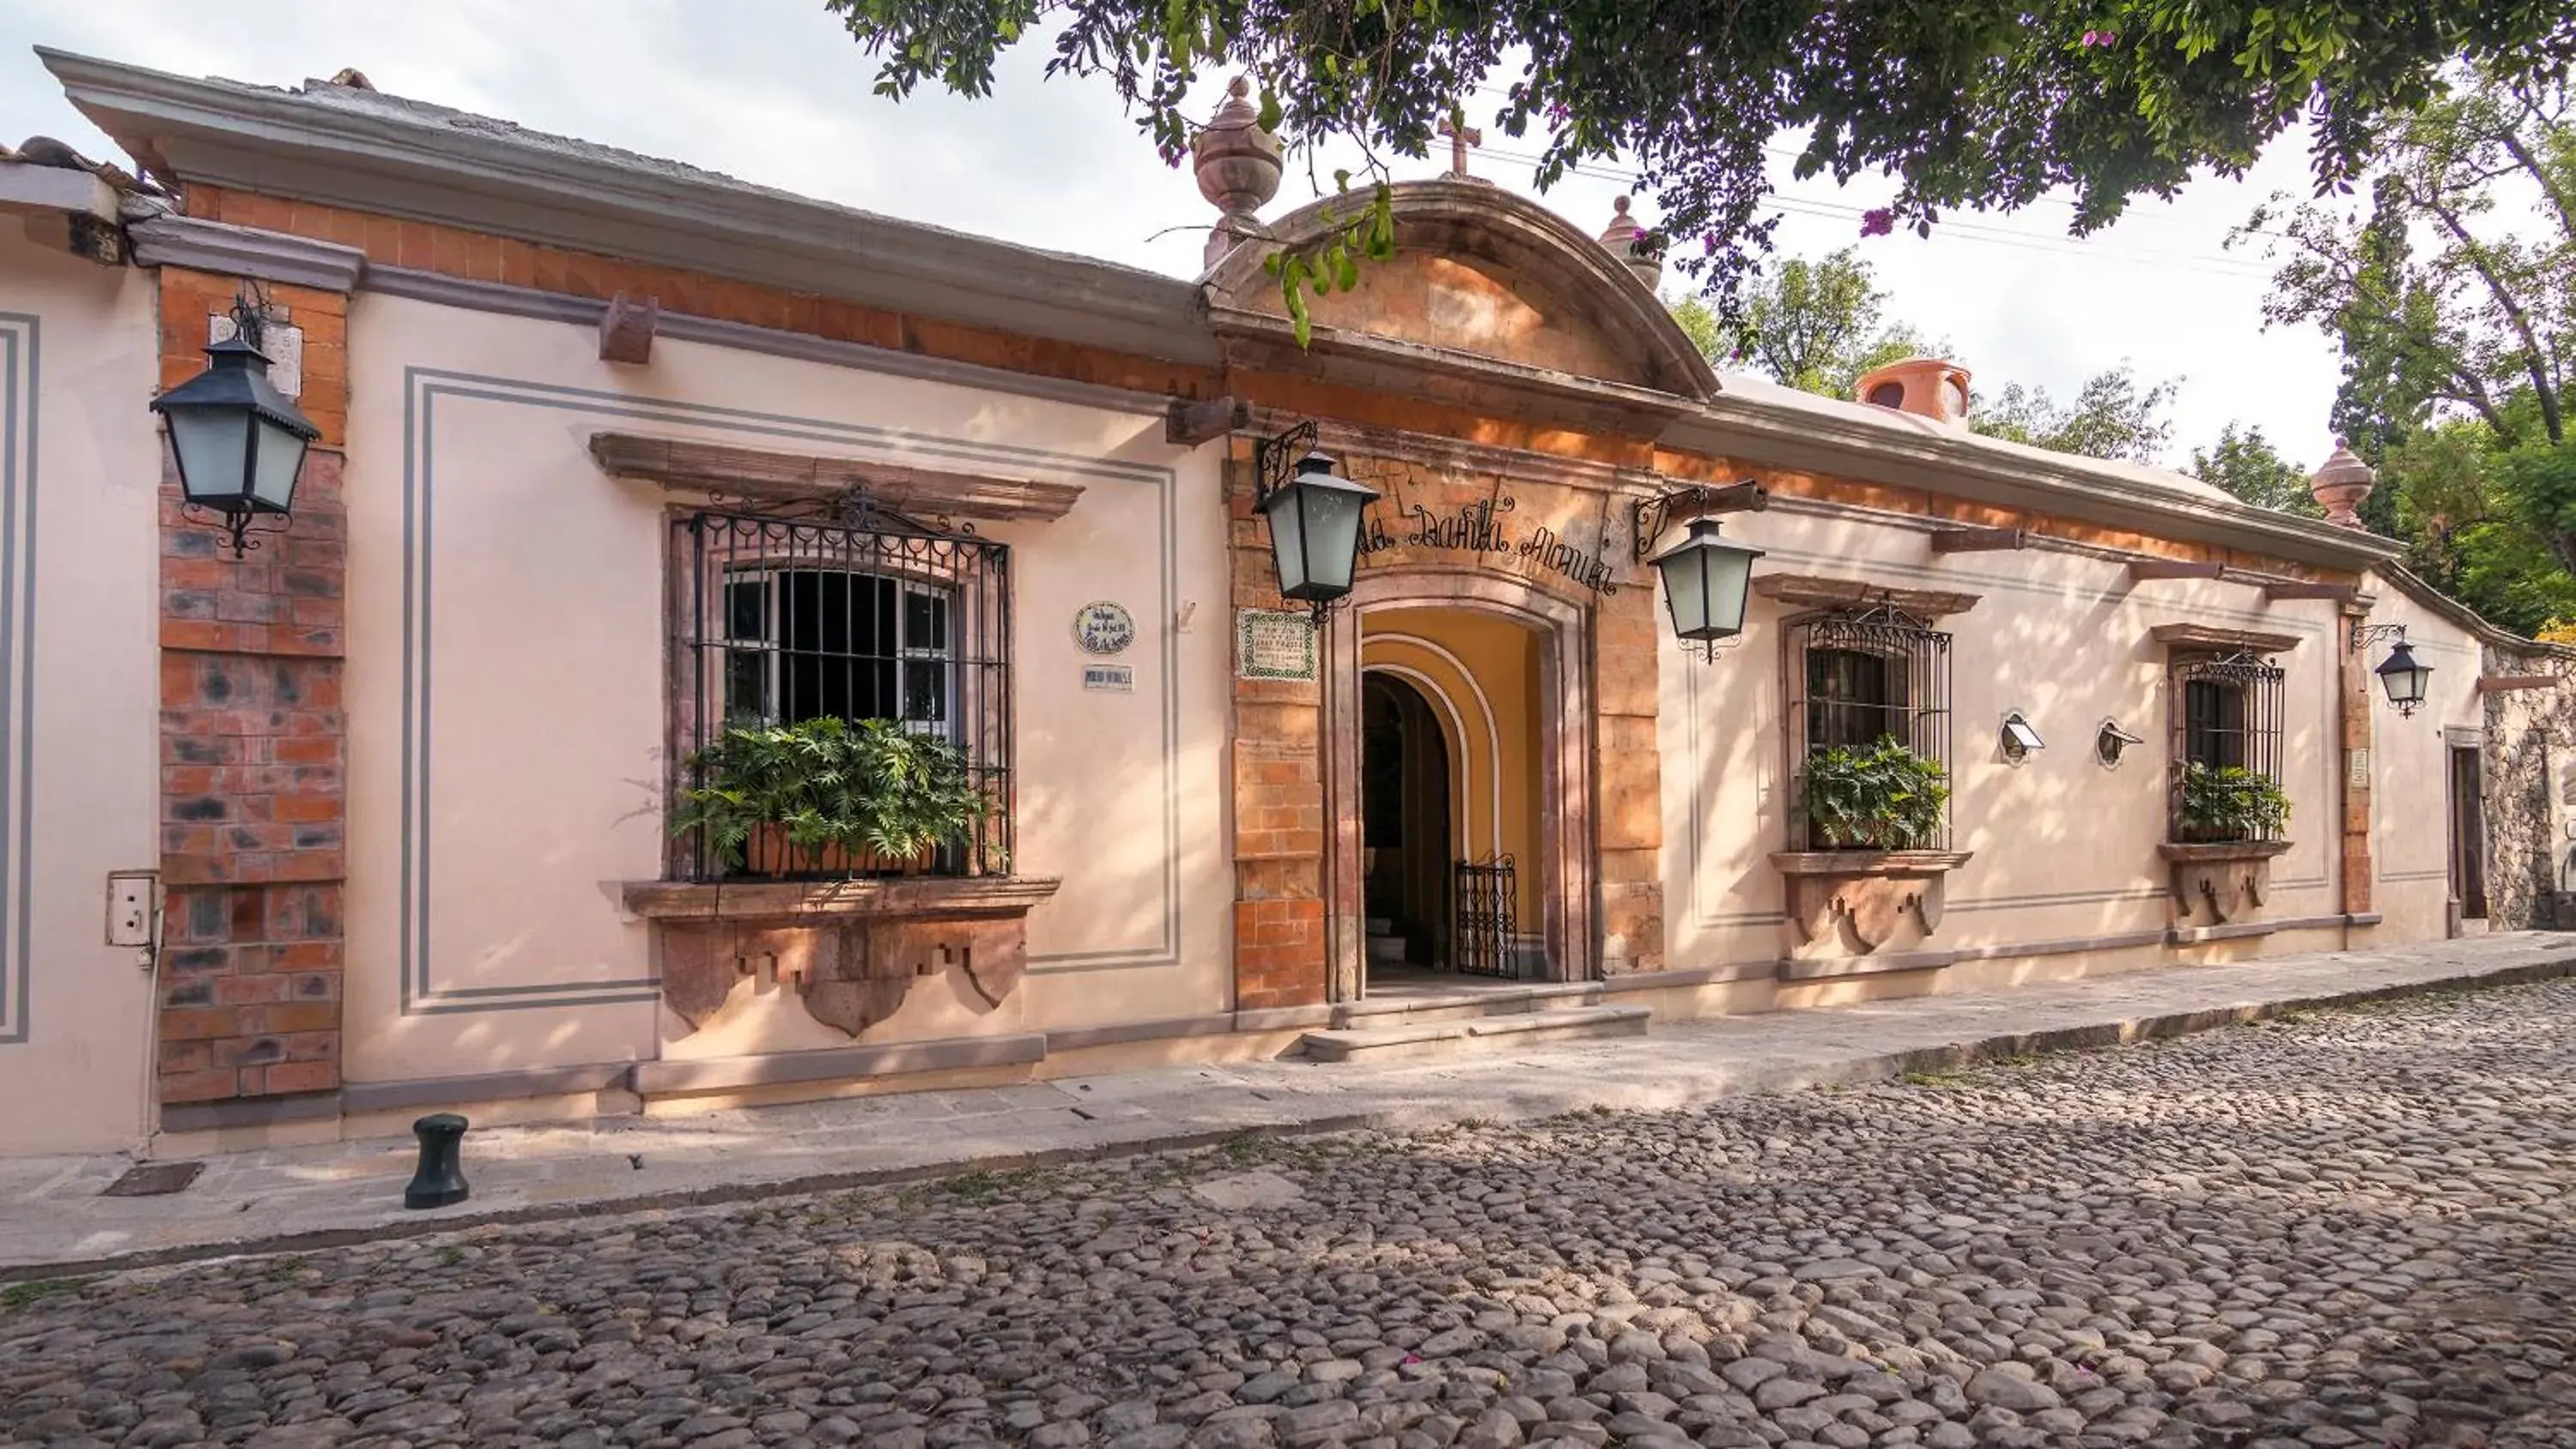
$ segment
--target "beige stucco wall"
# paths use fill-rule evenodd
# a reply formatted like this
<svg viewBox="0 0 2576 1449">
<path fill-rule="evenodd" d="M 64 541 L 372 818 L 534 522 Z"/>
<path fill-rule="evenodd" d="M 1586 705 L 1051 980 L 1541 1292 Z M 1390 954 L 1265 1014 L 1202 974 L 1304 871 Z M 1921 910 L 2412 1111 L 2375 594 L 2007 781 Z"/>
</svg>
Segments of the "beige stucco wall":
<svg viewBox="0 0 2576 1449">
<path fill-rule="evenodd" d="M 0 833 L 0 1104 L 0 1152 L 91 1150 L 132 1145 L 144 1133 L 152 993 L 141 952 L 104 945 L 106 876 L 113 870 L 153 870 L 157 856 L 157 429 L 147 408 L 158 370 L 151 275 L 96 265 L 24 240 L 16 218 L 0 216 Z"/>
<path fill-rule="evenodd" d="M 1219 821 L 1228 643 L 1215 451 L 1165 445 L 1160 419 L 662 338 L 647 368 L 599 363 L 589 329 L 360 294 L 351 312 L 349 1079 L 367 1082 L 670 1056 L 727 1056 L 851 1044 L 756 979 L 696 1035 L 657 1001 L 646 926 L 622 909 L 619 883 L 660 873 L 665 732 L 664 494 L 603 476 L 585 451 L 592 432 L 610 430 L 1084 484 L 1083 500 L 1060 522 L 983 528 L 1012 547 L 1019 873 L 1063 877 L 1063 890 L 1030 918 L 1031 978 L 1000 1011 L 974 1011 L 931 983 L 861 1043 L 1192 1015 L 1229 1007 L 1228 879 Z M 1071 620 L 1096 598 L 1124 603 L 1137 621 L 1133 693 L 1086 692 Z"/>
<path fill-rule="evenodd" d="M 1777 507 L 1728 521 L 1728 534 L 1768 551 L 1759 571 L 1865 580 L 1888 587 L 1978 594 L 1977 604 L 1940 622 L 1952 636 L 1955 845 L 1973 858 L 1946 879 L 1946 913 L 1931 944 L 1940 948 L 2027 945 L 2156 930 L 2168 925 L 2167 870 L 2155 850 L 2166 834 L 2167 660 L 2151 628 L 2182 623 L 2298 635 L 2300 643 L 2274 660 L 2285 669 L 2284 783 L 2292 801 L 2291 850 L 2274 863 L 2270 915 L 2294 919 L 2337 911 L 2333 603 L 2265 600 L 2254 585 L 2210 580 L 2132 581 L 2120 560 L 2051 549 L 1931 555 L 1925 522 Z M 1660 675 L 1670 965 L 1681 969 L 1774 959 L 1788 946 L 1779 878 L 1766 857 L 1784 846 L 1794 791 L 1785 749 L 1781 619 L 1794 611 L 1757 598 L 1746 635 L 1707 664 L 1666 637 Z M 2008 710 L 2022 710 L 2048 743 L 2019 766 L 2004 762 L 1997 741 Z M 2093 739 L 2106 718 L 2143 738 L 2114 770 L 2096 763 Z"/>
<path fill-rule="evenodd" d="M 2375 585 L 2376 601 L 2366 623 L 2404 625 L 2417 659 L 2433 668 L 2425 704 L 2409 719 L 2388 705 L 2375 675 L 2370 681 L 2372 733 L 2371 769 L 2376 907 L 2383 917 L 2378 940 L 2435 940 L 2445 935 L 2451 890 L 2448 850 L 2450 821 L 2447 739 L 2473 744 L 2483 738 L 2485 711 L 2476 687 L 2481 665 L 2478 643 L 2464 630 L 2381 582 Z M 2368 667 L 2374 668 L 2388 656 L 2389 644 L 2379 640 L 2367 648 Z"/>
</svg>

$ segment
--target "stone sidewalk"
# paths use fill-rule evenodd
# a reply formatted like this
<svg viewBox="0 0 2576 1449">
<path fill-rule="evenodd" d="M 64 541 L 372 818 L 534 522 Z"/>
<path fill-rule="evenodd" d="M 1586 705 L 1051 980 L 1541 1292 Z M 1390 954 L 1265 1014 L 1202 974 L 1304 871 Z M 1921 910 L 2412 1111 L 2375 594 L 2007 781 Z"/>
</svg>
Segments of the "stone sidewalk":
<svg viewBox="0 0 2576 1449">
<path fill-rule="evenodd" d="M 186 1191 L 165 1197 L 103 1198 L 100 1191 L 132 1164 L 125 1156 L 0 1160 L 0 1281 L 520 1221 L 719 1202 L 772 1193 L 891 1183 L 952 1172 L 1210 1144 L 1236 1135 L 1424 1126 L 1467 1119 L 1524 1119 L 1589 1108 L 1677 1108 L 1740 1093 L 1870 1079 L 1980 1058 L 2112 1044 L 2233 1024 L 2304 1007 L 2576 975 L 2576 935 L 2523 933 L 2379 950 L 2288 956 L 2252 963 L 2145 971 L 2078 982 L 1780 1014 L 1656 1023 L 1648 1036 L 1368 1066 L 1287 1061 L 1184 1067 L 993 1088 L 883 1096 L 668 1119 L 643 1117 L 480 1130 L 466 1140 L 473 1199 L 450 1209 L 411 1213 L 399 1202 L 414 1161 L 412 1141 L 383 1139 L 217 1156 Z"/>
</svg>

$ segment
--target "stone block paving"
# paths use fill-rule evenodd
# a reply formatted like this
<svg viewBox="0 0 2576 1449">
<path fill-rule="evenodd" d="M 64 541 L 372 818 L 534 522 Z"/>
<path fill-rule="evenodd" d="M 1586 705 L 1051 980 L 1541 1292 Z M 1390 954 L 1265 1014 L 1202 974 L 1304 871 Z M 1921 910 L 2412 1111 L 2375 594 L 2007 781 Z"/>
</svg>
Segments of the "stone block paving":
<svg viewBox="0 0 2576 1449">
<path fill-rule="evenodd" d="M 212 1155 L 196 1183 L 172 1197 L 102 1198 L 99 1192 L 134 1163 L 128 1156 L 0 1160 L 0 1281 L 45 1269 L 135 1265 L 263 1247 L 297 1247 L 462 1225 L 747 1199 L 779 1192 L 906 1180 L 965 1166 L 1004 1167 L 1212 1142 L 1234 1134 L 1431 1126 L 1470 1118 L 1521 1120 L 1597 1107 L 1686 1108 L 1756 1091 L 1885 1078 L 1926 1062 L 2129 1040 L 2202 1028 L 2295 1006 L 2447 986 L 2528 980 L 2576 972 L 2576 934 L 2518 933 L 2376 950 L 2300 955 L 1826 1009 L 1653 1025 L 1651 1035 L 1386 1064 L 1319 1064 L 1293 1060 L 1178 1067 L 987 1088 L 898 1094 L 679 1117 L 609 1117 L 581 1123 L 476 1129 L 466 1140 L 470 1202 L 424 1214 L 399 1206 L 417 1149 L 408 1137 Z"/>
<path fill-rule="evenodd" d="M 1707 1105 L 1306 1137 L 1240 1137 L 1215 1148 L 579 1222 L 536 1223 L 0 1288 L 0 1444 L 749 1446 L 1315 1446 L 1712 1445 L 1712 1449 L 2180 1445 L 2265 1449 L 2576 1445 L 2576 1119 L 2576 981 L 2378 1001 L 2116 1050 L 2002 1061 Z"/>
</svg>

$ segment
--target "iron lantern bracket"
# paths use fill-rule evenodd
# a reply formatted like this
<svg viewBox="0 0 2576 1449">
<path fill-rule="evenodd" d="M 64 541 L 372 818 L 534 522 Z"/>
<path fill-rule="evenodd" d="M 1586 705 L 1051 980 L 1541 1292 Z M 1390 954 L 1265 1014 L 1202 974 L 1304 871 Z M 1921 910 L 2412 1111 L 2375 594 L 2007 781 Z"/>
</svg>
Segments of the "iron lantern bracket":
<svg viewBox="0 0 2576 1449">
<path fill-rule="evenodd" d="M 1310 419 L 1297 422 L 1275 436 L 1255 439 L 1255 505 L 1260 506 L 1292 477 L 1299 461 L 1318 445 L 1320 434 L 1318 423 Z"/>
<path fill-rule="evenodd" d="M 2407 626 L 2403 624 L 2368 624 L 2356 618 L 2351 624 L 2348 647 L 2355 652 L 2363 650 L 2372 644 L 2384 641 L 2403 643 L 2407 637 Z"/>
<path fill-rule="evenodd" d="M 1646 560 L 1664 529 L 1677 520 L 1714 514 L 1768 509 L 1769 492 L 1756 482 L 1749 480 L 1726 486 L 1687 485 L 1632 502 L 1633 559 Z"/>
</svg>

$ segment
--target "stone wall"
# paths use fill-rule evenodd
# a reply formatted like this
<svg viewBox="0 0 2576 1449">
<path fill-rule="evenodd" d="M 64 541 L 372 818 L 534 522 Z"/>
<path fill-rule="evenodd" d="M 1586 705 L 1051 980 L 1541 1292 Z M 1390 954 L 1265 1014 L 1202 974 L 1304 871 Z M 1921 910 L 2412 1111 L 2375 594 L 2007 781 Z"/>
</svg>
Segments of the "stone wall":
<svg viewBox="0 0 2576 1449">
<path fill-rule="evenodd" d="M 2486 733 L 2482 801 L 2488 833 L 2487 883 L 2491 928 L 2502 930 L 2552 926 L 2552 895 L 2576 889 L 2576 839 L 2570 839 L 2570 824 L 2576 824 L 2576 684 L 2562 683 L 2556 688 L 2494 689 L 2484 695 Z M 2508 680 L 2547 676 L 2576 681 L 2576 653 L 2547 649 L 2516 650 L 2487 644 L 2482 651 L 2483 674 Z"/>
</svg>

